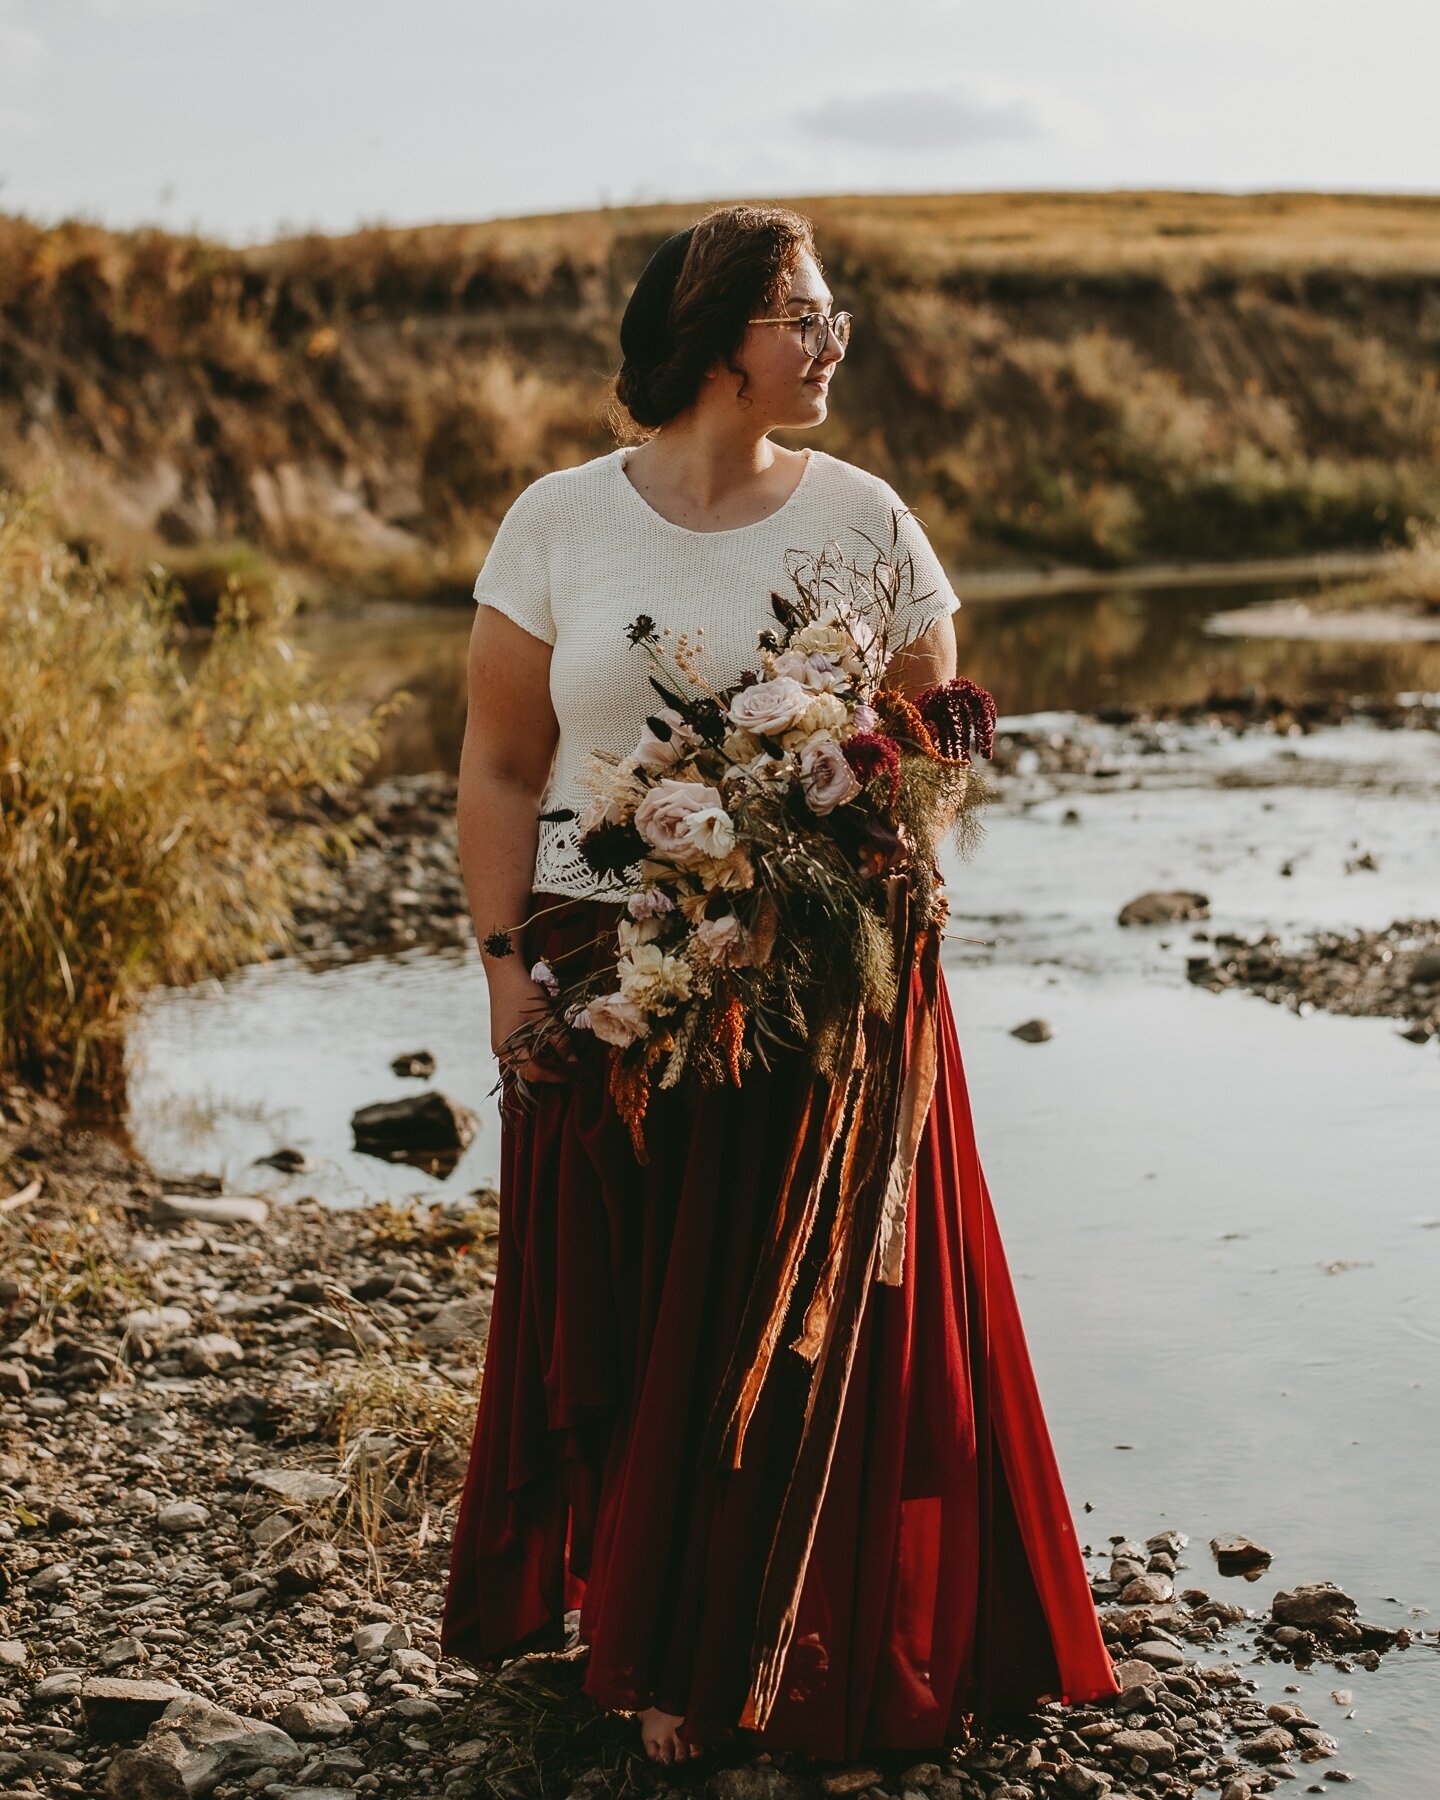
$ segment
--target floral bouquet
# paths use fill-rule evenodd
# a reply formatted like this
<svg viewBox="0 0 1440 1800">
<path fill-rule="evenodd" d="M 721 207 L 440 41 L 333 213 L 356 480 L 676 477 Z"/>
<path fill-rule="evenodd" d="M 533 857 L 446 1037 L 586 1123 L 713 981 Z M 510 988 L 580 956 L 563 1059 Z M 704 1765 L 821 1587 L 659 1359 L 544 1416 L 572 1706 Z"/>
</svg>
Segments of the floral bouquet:
<svg viewBox="0 0 1440 1800">
<path fill-rule="evenodd" d="M 632 645 L 652 659 L 651 683 L 661 701 L 628 756 L 592 755 L 586 781 L 591 797 L 579 815 L 580 849 L 602 892 L 609 882 L 625 897 L 613 958 L 573 979 L 541 962 L 531 972 L 552 999 L 549 1012 L 511 1032 L 501 1052 L 502 1078 L 568 1033 L 589 1033 L 609 1049 L 611 1091 L 643 1161 L 642 1125 L 652 1087 L 671 1088 L 688 1072 L 701 1082 L 734 1081 L 775 1049 L 804 1050 L 821 1073 L 836 1068 L 848 1020 L 860 1012 L 890 1018 L 899 985 L 890 920 L 892 878 L 903 872 L 912 921 L 942 931 L 947 908 L 935 855 L 950 832 L 966 855 L 978 837 L 978 808 L 990 794 L 970 755 L 991 756 L 996 706 L 989 693 L 964 678 L 931 686 L 912 699 L 881 682 L 898 643 L 897 618 L 913 581 L 913 563 L 880 550 L 868 565 L 847 561 L 832 542 L 818 556 L 790 551 L 785 562 L 796 594 L 771 593 L 775 626 L 758 634 L 755 663 L 730 686 L 712 686 L 704 667 L 703 629 L 674 638 L 643 613 L 625 631 Z M 513 953 L 508 931 L 497 930 L 484 943 L 494 956 Z"/>
</svg>

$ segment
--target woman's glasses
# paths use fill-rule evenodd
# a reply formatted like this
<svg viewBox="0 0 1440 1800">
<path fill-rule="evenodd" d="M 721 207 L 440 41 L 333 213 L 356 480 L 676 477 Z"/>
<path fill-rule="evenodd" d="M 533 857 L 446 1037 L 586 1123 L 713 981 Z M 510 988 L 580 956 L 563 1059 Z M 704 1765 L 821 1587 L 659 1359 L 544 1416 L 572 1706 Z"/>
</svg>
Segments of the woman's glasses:
<svg viewBox="0 0 1440 1800">
<path fill-rule="evenodd" d="M 749 324 L 770 324 L 799 326 L 802 347 L 812 359 L 819 358 L 825 349 L 828 335 L 833 333 L 836 342 L 842 351 L 847 347 L 851 333 L 852 316 L 847 310 L 831 315 L 818 312 L 810 312 L 800 315 L 748 319 Z"/>
</svg>

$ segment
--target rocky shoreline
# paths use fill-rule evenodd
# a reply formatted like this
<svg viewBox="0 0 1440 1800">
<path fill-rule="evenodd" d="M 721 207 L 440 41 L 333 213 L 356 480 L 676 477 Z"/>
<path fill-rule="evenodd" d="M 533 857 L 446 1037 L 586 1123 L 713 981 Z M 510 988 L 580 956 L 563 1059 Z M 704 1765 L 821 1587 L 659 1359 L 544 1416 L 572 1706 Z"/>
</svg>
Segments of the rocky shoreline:
<svg viewBox="0 0 1440 1800">
<path fill-rule="evenodd" d="M 929 1758 L 892 1752 L 839 1768 L 722 1744 L 680 1777 L 645 1762 L 634 1721 L 597 1711 L 580 1690 L 585 1653 L 571 1629 L 571 1647 L 483 1674 L 439 1656 L 438 1615 L 494 1280 L 496 1196 L 482 1189 L 442 1205 L 330 1211 L 301 1199 L 276 1208 L 198 1177 L 162 1179 L 109 1138 L 68 1128 L 58 1109 L 13 1086 L 0 1100 L 0 1796 L 341 1800 L 342 1795 L 603 1797 L 700 1791 L 723 1800 L 801 1800 L 828 1793 L 882 1800 L 1018 1800 L 1031 1796 L 1246 1796 L 1303 1773 L 1344 1783 L 1331 1723 L 1347 1717 L 1353 1690 L 1336 1685 L 1322 1719 L 1290 1701 L 1263 1704 L 1245 1663 L 1327 1663 L 1349 1680 L 1392 1650 L 1434 1651 L 1440 1634 L 1364 1624 L 1341 1589 L 1317 1581 L 1251 1610 L 1179 1582 L 1188 1561 L 1180 1532 L 1087 1546 L 1099 1615 L 1123 1685 L 1115 1701 L 1039 1710 Z M 1259 1561 L 1259 1546 L 1216 1542 L 1219 1571 Z"/>
<path fill-rule="evenodd" d="M 343 806 L 357 826 L 358 848 L 352 858 L 328 867 L 298 909 L 293 951 L 318 966 L 422 945 L 470 947 L 474 937 L 459 862 L 453 777 L 435 773 L 394 777 L 348 796 Z M 1127 758 L 1163 757 L 1181 747 L 1176 732 L 1194 726 L 1229 737 L 1247 735 L 1281 739 L 1350 723 L 1398 731 L 1440 731 L 1440 706 L 1433 696 L 1306 701 L 1248 692 L 1170 708 L 1112 707 L 1093 717 L 1058 725 L 1014 723 L 996 734 L 994 758 L 987 768 L 1002 799 L 1011 783 L 1044 777 L 1109 786 Z M 1403 1019 L 1418 1043 L 1440 1034 L 1440 989 L 1433 972 L 1440 922 L 1398 921 L 1382 931 L 1319 934 L 1306 944 L 1284 950 L 1271 932 L 1249 939 L 1222 937 L 1190 959 L 1189 979 L 1212 988 L 1239 986 L 1296 1007 Z"/>
<path fill-rule="evenodd" d="M 1209 953 L 1198 951 L 1186 961 L 1190 982 L 1217 991 L 1234 985 L 1296 1010 L 1322 1010 L 1354 1016 L 1390 1017 L 1406 1022 L 1400 1036 L 1421 1045 L 1440 1037 L 1440 920 L 1397 920 L 1382 930 L 1318 934 L 1299 948 L 1285 949 L 1276 935 L 1267 932 L 1252 938 L 1218 934 Z"/>
</svg>

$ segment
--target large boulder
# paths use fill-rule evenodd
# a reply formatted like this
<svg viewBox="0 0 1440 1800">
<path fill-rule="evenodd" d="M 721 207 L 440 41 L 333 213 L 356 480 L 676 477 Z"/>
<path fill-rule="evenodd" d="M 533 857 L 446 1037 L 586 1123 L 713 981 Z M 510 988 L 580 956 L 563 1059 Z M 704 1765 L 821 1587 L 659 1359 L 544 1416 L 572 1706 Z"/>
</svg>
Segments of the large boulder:
<svg viewBox="0 0 1440 1800">
<path fill-rule="evenodd" d="M 396 1159 L 417 1153 L 460 1153 L 470 1144 L 479 1126 L 475 1113 L 436 1089 L 425 1093 L 362 1107 L 351 1116 L 355 1148 L 376 1156 Z"/>
<path fill-rule="evenodd" d="M 292 1772 L 304 1761 L 302 1750 L 286 1732 L 272 1724 L 240 1715 L 197 1696 L 188 1696 L 170 1703 L 137 1749 L 120 1751 L 110 1764 L 105 1793 L 113 1800 L 204 1800 L 221 1781 L 247 1776 L 264 1767 Z"/>
<path fill-rule="evenodd" d="M 105 1677 L 87 1677 L 80 1688 L 80 1703 L 87 1733 L 95 1742 L 128 1743 L 142 1738 L 153 1723 L 176 1701 L 187 1698 L 183 1689 L 167 1681 Z"/>
</svg>

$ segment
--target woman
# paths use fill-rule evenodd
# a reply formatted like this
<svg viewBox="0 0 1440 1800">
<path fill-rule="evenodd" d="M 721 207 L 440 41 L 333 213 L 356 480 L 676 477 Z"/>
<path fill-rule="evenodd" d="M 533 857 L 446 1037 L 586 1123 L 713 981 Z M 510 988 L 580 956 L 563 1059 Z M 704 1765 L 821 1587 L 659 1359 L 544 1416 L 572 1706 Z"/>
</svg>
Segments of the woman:
<svg viewBox="0 0 1440 1800">
<path fill-rule="evenodd" d="M 558 1054 L 520 1069 L 538 1098 L 528 1111 L 505 1089 L 498 1278 L 474 1441 L 456 1527 L 442 1646 L 480 1666 L 564 1642 L 564 1611 L 578 1607 L 588 1693 L 602 1706 L 639 1714 L 645 1751 L 658 1763 L 689 1759 L 723 1736 L 840 1759 L 872 1746 L 936 1747 L 997 1710 L 1115 1693 L 978 1159 L 949 1003 L 940 984 L 936 1083 L 908 1196 L 903 1275 L 868 1292 L 773 1702 L 747 1713 L 757 1606 L 806 1402 L 802 1358 L 776 1355 L 755 1405 L 739 1467 L 718 1467 L 700 1453 L 794 1133 L 803 1057 L 751 1069 L 742 1086 L 664 1090 L 651 1099 L 642 1164 L 607 1092 L 602 1046 L 576 1029 Z M 920 526 L 884 480 L 822 452 L 781 450 L 768 434 L 820 424 L 847 341 L 805 219 L 783 208 L 720 207 L 658 248 L 625 309 L 615 398 L 644 441 L 534 480 L 509 507 L 479 577 L 458 803 L 462 861 L 478 937 L 509 927 L 515 955 L 485 954 L 494 1049 L 547 1002 L 540 980 L 557 967 L 570 976 L 612 952 L 627 889 L 600 891 L 576 845 L 589 751 L 630 752 L 656 703 L 648 660 L 624 635 L 637 613 L 701 639 L 714 686 L 737 679 L 786 579 L 785 550 L 889 543 L 894 522 L 917 575 L 889 680 L 911 693 L 955 675 L 954 593 Z"/>
</svg>

